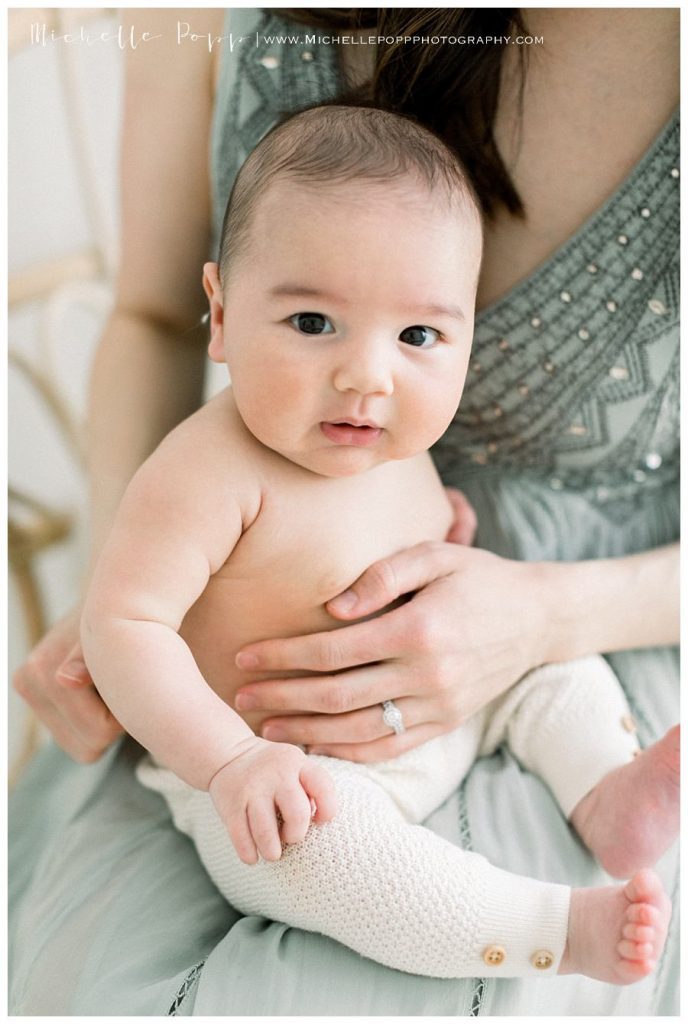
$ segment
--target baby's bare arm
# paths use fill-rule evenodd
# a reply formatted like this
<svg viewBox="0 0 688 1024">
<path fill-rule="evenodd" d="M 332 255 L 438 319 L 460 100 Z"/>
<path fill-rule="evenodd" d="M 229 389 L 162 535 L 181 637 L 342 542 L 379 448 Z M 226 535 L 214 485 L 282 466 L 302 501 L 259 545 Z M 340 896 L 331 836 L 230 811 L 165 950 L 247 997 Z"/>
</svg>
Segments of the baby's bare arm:
<svg viewBox="0 0 688 1024">
<path fill-rule="evenodd" d="M 224 563 L 241 536 L 249 505 L 245 481 L 232 472 L 233 460 L 227 437 L 217 436 L 215 417 L 203 410 L 171 434 L 134 477 L 126 493 L 93 576 L 82 620 L 82 642 L 86 661 L 99 691 L 121 724 L 163 763 L 194 787 L 206 789 L 215 773 L 231 759 L 233 747 L 254 733 L 208 686 L 178 631 L 185 614 L 207 586 L 208 580 Z"/>
</svg>

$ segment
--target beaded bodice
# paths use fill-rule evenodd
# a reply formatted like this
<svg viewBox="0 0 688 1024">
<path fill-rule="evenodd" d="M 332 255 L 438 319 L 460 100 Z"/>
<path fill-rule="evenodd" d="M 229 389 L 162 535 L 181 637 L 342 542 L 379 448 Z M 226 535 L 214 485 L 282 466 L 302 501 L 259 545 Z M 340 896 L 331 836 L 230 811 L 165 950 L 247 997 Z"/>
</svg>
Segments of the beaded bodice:
<svg viewBox="0 0 688 1024">
<path fill-rule="evenodd" d="M 679 120 L 676 114 L 615 194 L 557 252 L 503 298 L 477 315 L 472 359 L 461 404 L 452 424 L 432 452 L 443 478 L 461 485 L 468 477 L 515 474 L 541 480 L 548 489 L 583 492 L 608 518 L 624 518 L 632 505 L 678 478 L 679 380 L 678 310 L 679 264 Z M 216 234 L 230 186 L 243 158 L 282 113 L 335 95 L 340 85 L 335 46 L 318 43 L 318 33 L 261 11 L 234 12 L 230 24 L 237 35 L 237 16 L 253 15 L 253 34 L 225 55 L 213 136 Z"/>
<path fill-rule="evenodd" d="M 452 426 L 433 451 L 439 466 L 449 473 L 452 461 L 490 467 L 546 474 L 552 489 L 592 487 L 598 503 L 676 474 L 678 449 L 679 350 L 678 342 L 679 226 L 678 117 L 674 118 L 616 193 L 552 258 L 477 318 L 471 364 L 462 401 Z"/>
</svg>

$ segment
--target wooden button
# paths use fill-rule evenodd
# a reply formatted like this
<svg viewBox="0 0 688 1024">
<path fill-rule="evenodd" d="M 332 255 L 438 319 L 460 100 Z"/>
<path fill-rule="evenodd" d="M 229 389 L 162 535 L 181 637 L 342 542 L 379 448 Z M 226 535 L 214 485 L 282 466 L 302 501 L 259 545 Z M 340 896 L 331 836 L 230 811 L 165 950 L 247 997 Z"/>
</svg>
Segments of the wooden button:
<svg viewBox="0 0 688 1024">
<path fill-rule="evenodd" d="M 554 956 L 548 950 L 539 950 L 532 955 L 531 959 L 531 963 L 537 970 L 545 970 L 551 967 L 554 962 Z"/>
<path fill-rule="evenodd" d="M 634 719 L 629 715 L 625 715 L 621 720 L 621 724 L 626 731 L 632 733 L 636 731 L 636 725 Z"/>
<path fill-rule="evenodd" d="M 483 959 L 486 964 L 490 966 L 496 966 L 500 964 L 504 961 L 506 955 L 505 951 L 501 946 L 491 945 L 486 948 L 483 953 Z"/>
</svg>

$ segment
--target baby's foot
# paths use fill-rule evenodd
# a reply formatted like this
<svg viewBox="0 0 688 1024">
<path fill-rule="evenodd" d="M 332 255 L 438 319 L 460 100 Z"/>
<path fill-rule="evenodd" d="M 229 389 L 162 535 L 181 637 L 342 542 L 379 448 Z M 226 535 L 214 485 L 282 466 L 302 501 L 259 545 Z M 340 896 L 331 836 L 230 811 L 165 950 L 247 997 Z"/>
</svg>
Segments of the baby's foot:
<svg viewBox="0 0 688 1024">
<path fill-rule="evenodd" d="M 623 886 L 572 890 L 567 946 L 559 968 L 559 974 L 579 973 L 605 982 L 624 985 L 640 980 L 654 969 L 663 949 L 672 908 L 654 871 L 647 869 L 639 872 Z"/>
<path fill-rule="evenodd" d="M 571 823 L 605 870 L 614 877 L 627 878 L 637 870 L 654 865 L 679 833 L 680 731 L 676 725 L 659 741 L 636 756 L 632 762 L 611 772 L 579 802 L 571 816 Z"/>
</svg>

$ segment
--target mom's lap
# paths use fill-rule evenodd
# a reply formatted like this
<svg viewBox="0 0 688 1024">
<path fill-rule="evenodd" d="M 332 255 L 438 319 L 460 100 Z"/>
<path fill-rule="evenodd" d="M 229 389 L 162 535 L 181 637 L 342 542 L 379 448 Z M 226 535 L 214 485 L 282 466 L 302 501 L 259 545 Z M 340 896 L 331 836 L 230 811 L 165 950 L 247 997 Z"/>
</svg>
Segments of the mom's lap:
<svg viewBox="0 0 688 1024">
<path fill-rule="evenodd" d="M 17 788 L 11 802 L 10 895 L 11 1013 L 22 1015 L 167 1015 L 173 1007 L 181 1015 L 376 1015 L 663 1014 L 676 1013 L 678 953 L 676 910 L 666 955 L 656 975 L 626 990 L 577 977 L 536 980 L 465 979 L 448 981 L 420 978 L 381 967 L 328 939 L 257 918 L 240 918 L 219 896 L 200 865 L 191 843 L 173 829 L 164 800 L 139 786 L 132 774 L 141 750 L 126 741 L 95 766 L 78 767 L 53 746 L 43 750 Z M 516 872 L 567 884 L 592 885 L 607 881 L 566 824 L 543 782 L 522 770 L 506 749 L 477 763 L 459 792 L 452 795 L 425 823 L 447 839 L 485 854 L 493 863 Z M 611 659 L 631 701 L 643 744 L 659 736 L 677 718 L 677 658 L 674 650 L 624 653 Z M 670 893 L 675 887 L 677 855 L 670 851 L 659 867 Z"/>
</svg>

